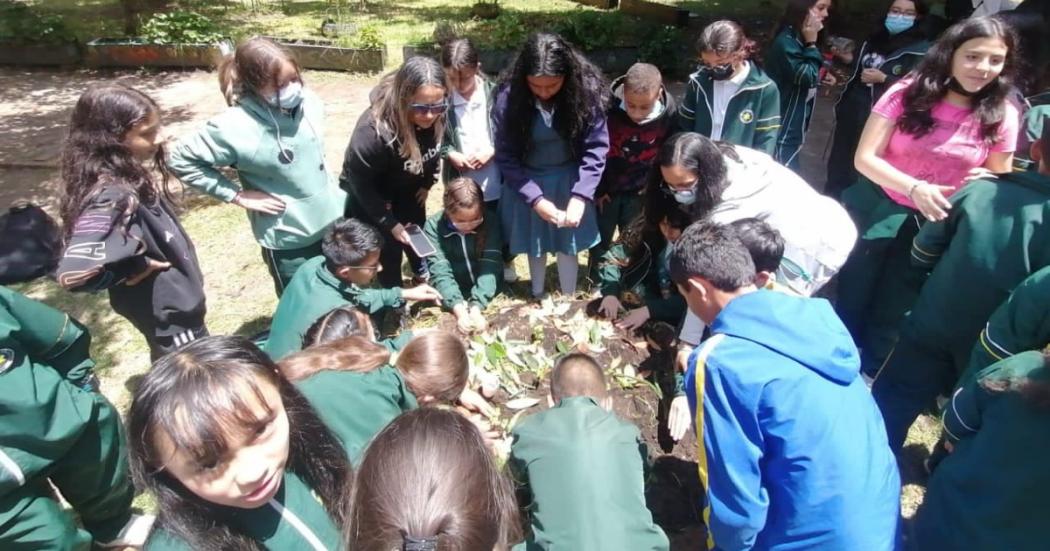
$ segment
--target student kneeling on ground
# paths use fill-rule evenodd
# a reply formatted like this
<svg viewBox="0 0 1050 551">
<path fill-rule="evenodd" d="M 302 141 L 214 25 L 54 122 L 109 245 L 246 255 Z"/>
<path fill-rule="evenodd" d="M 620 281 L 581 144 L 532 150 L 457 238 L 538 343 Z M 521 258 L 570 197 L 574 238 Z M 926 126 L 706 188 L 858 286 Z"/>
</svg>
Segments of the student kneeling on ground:
<svg viewBox="0 0 1050 551">
<path fill-rule="evenodd" d="M 758 289 L 754 286 L 755 266 L 733 228 L 701 221 L 689 227 L 677 241 L 670 262 L 671 275 L 691 310 L 711 327 L 712 336 L 690 356 L 686 378 L 686 395 L 698 421 L 699 461 L 709 508 L 709 549 L 777 549 L 790 543 L 798 548 L 886 550 L 899 547 L 900 478 L 879 413 L 860 374 L 858 351 L 828 302 Z"/>
<path fill-rule="evenodd" d="M 322 315 L 343 304 L 351 304 L 374 316 L 385 308 L 399 308 L 408 300 L 437 300 L 441 297 L 433 288 L 425 284 L 406 289 L 399 288 L 383 289 L 363 288 L 371 283 L 382 269 L 380 258 L 383 240 L 378 230 L 353 218 L 338 220 L 327 232 L 322 243 L 323 255 L 312 259 L 301 266 L 285 290 L 275 312 L 266 351 L 275 360 L 301 349 L 305 332 Z"/>
<path fill-rule="evenodd" d="M 532 530 L 526 541 L 514 549 L 594 549 L 667 550 L 669 545 L 666 535 L 653 522 L 645 502 L 643 469 L 648 456 L 637 427 L 611 413 L 612 402 L 601 367 L 587 355 L 576 353 L 560 358 L 551 373 L 550 409 L 526 418 L 513 432 L 511 467 L 533 498 L 529 509 Z"/>
</svg>

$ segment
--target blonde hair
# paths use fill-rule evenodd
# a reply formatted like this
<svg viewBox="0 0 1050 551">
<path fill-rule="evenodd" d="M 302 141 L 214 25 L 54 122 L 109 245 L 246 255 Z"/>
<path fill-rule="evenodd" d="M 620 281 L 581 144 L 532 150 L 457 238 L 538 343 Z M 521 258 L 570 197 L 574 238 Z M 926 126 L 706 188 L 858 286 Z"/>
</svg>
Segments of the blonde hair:
<svg viewBox="0 0 1050 551">
<path fill-rule="evenodd" d="M 366 372 L 374 370 L 390 361 L 390 353 L 384 347 L 362 336 L 349 336 L 322 344 L 315 345 L 280 360 L 276 365 L 283 376 L 290 381 L 299 381 L 323 370 Z"/>
<path fill-rule="evenodd" d="M 405 61 L 400 68 L 385 75 L 380 81 L 371 110 L 380 137 L 391 136 L 388 145 L 399 144 L 398 152 L 401 157 L 409 160 L 408 167 L 409 171 L 415 174 L 421 174 L 423 170 L 423 158 L 410 115 L 409 103 L 413 95 L 424 86 L 436 86 L 447 92 L 445 73 L 439 63 L 433 59 L 421 56 L 414 56 Z M 444 116 L 438 118 L 434 125 L 435 136 L 441 137 L 444 133 Z"/>
</svg>

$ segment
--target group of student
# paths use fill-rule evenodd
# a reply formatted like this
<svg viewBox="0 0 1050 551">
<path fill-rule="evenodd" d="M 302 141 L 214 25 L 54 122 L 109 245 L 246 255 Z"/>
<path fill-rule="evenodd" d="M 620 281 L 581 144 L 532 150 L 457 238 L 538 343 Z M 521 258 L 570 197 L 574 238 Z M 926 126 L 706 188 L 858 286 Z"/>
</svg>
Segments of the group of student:
<svg viewBox="0 0 1050 551">
<path fill-rule="evenodd" d="M 881 29 L 861 46 L 838 105 L 828 189 L 819 194 L 796 171 L 818 84 L 831 81 L 819 46 L 828 0 L 791 0 L 761 67 L 741 25 L 718 20 L 701 31 L 696 50 L 701 63 L 680 100 L 671 97 L 657 68 L 640 62 L 610 84 L 587 58 L 554 33 L 531 35 L 498 85 L 485 78 L 469 39 L 444 43 L 438 60 L 415 56 L 381 79 L 352 133 L 338 182 L 328 172 L 323 150 L 324 105 L 305 84 L 295 57 L 266 38 L 243 42 L 219 68 L 220 87 L 230 108 L 167 148 L 161 141 L 161 110 L 147 94 L 116 83 L 92 87 L 77 100 L 62 158 L 61 229 L 37 207 L 19 206 L 0 217 L 0 284 L 52 275 L 70 291 L 108 291 L 111 306 L 145 336 L 154 364 L 134 388 L 125 430 L 93 379 L 87 331 L 74 319 L 5 287 L 0 288 L 0 382 L 5 387 L 0 441 L 0 547 L 25 549 L 142 545 L 152 549 L 489 549 L 502 548 L 667 549 L 667 538 L 644 505 L 646 451 L 637 428 L 614 415 L 602 367 L 584 354 L 567 354 L 551 369 L 549 408 L 514 427 L 508 470 L 498 468 L 491 454 L 491 391 L 475 383 L 461 336 L 441 331 L 380 332 L 385 316 L 412 301 L 434 301 L 453 313 L 462 334 L 488 329 L 485 308 L 505 287 L 515 255 L 527 256 L 533 299 L 544 296 L 547 255 L 555 254 L 560 292 L 576 293 L 580 252 L 589 250 L 588 275 L 595 283 L 594 313 L 647 336 L 663 323 L 679 328 L 667 430 L 675 440 L 696 429 L 710 549 L 898 549 L 902 544 L 898 463 L 909 425 L 944 395 L 944 434 L 927 464 L 933 474 L 908 542 L 918 549 L 1039 549 L 1041 489 L 1050 489 L 1035 452 L 1048 449 L 1049 373 L 1042 350 L 1050 341 L 1049 294 L 1050 125 L 1039 106 L 1022 111 L 1016 79 L 1020 56 L 1012 27 L 991 16 L 966 19 L 933 36 L 923 0 L 892 0 Z M 279 298 L 268 335 L 254 339 L 208 335 L 202 270 L 167 184 L 170 177 L 246 210 Z M 158 518 L 131 513 L 132 479 L 158 501 Z M 1031 171 L 1011 172 L 1019 134 L 1028 133 Z M 439 174 L 444 184 L 441 211 L 427 216 L 426 199 Z M 434 245 L 434 255 L 422 259 L 410 245 L 417 229 Z M 52 497 L 55 488 L 79 515 L 79 527 Z M 836 280 L 837 301 L 809 298 Z M 402 262 L 407 254 L 412 283 L 403 287 Z"/>
</svg>

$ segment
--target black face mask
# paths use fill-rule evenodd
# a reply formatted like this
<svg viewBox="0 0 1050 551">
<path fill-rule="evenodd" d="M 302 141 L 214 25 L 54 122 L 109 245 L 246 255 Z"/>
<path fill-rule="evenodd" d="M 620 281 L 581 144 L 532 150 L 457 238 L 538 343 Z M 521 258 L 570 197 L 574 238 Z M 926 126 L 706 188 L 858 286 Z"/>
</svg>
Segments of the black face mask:
<svg viewBox="0 0 1050 551">
<path fill-rule="evenodd" d="M 711 66 L 704 65 L 702 69 L 709 73 L 712 79 L 720 81 L 730 79 L 735 71 L 731 63 L 726 63 L 721 65 Z"/>
<path fill-rule="evenodd" d="M 960 95 L 967 97 L 972 97 L 978 94 L 985 89 L 988 85 L 981 89 L 977 91 L 973 92 L 966 90 L 953 76 L 950 77 L 947 85 L 948 89 Z"/>
</svg>

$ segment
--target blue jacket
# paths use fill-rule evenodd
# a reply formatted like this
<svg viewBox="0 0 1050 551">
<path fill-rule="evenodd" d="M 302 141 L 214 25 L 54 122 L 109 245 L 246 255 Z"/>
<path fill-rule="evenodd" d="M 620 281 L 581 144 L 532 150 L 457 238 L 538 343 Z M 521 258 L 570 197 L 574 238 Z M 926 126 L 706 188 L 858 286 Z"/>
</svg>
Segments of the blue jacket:
<svg viewBox="0 0 1050 551">
<path fill-rule="evenodd" d="M 887 550 L 900 548 L 899 515 L 900 479 L 895 459 L 889 448 L 882 417 L 859 373 L 859 356 L 849 334 L 827 301 L 761 290 L 734 298 L 711 323 L 712 337 L 698 348 L 689 359 L 685 390 L 696 419 L 699 441 L 704 444 L 698 455 L 702 481 L 708 492 L 709 547 L 726 550 L 750 549 Z M 704 388 L 698 404 L 696 388 Z"/>
</svg>

